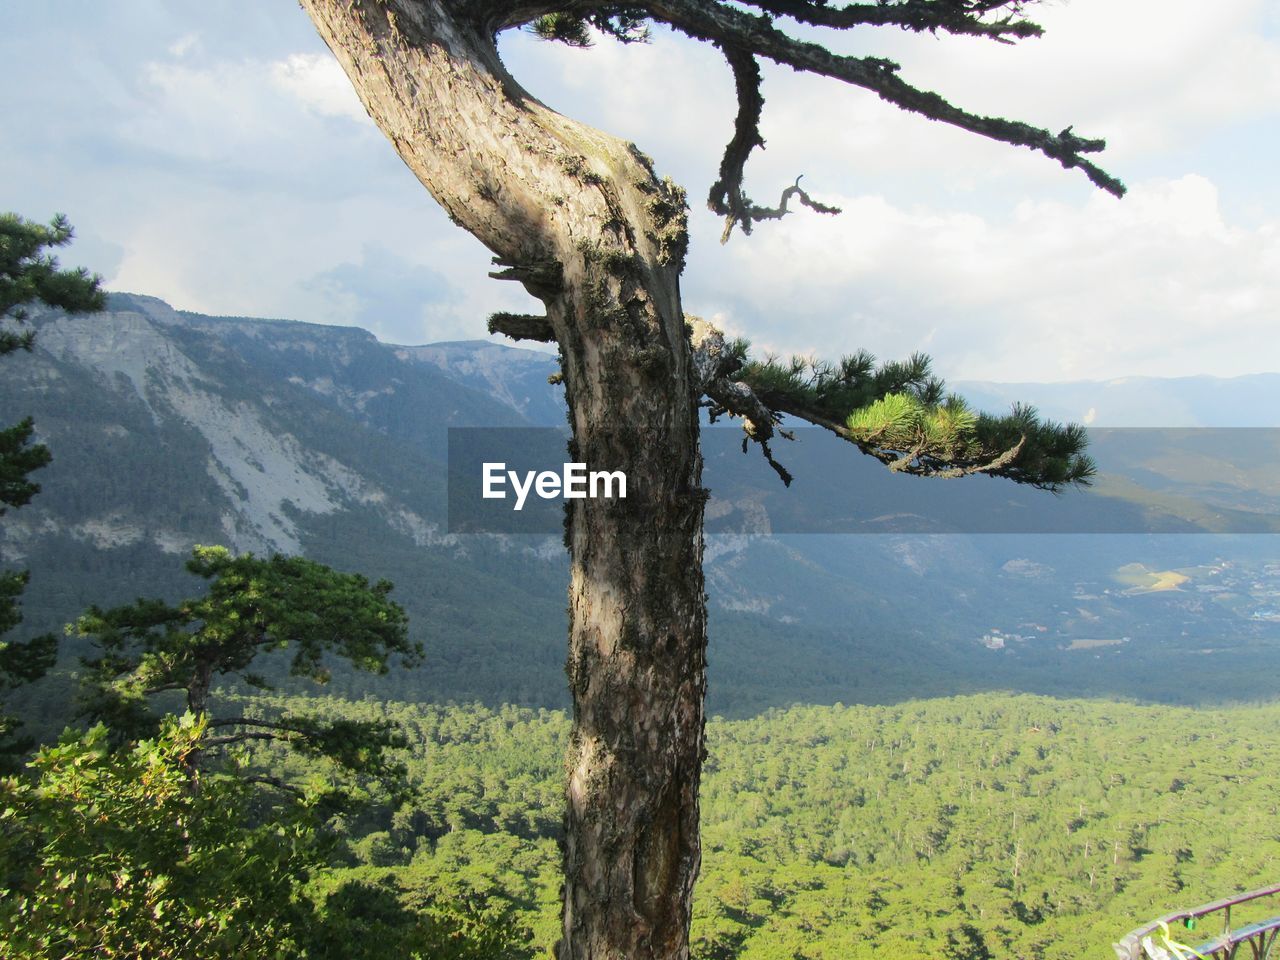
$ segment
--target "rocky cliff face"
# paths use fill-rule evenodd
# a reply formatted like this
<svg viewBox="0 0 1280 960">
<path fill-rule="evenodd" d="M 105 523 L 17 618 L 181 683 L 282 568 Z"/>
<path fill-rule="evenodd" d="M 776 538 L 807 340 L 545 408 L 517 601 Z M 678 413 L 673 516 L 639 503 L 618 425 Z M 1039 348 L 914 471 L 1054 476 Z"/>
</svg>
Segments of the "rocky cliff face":
<svg viewBox="0 0 1280 960">
<path fill-rule="evenodd" d="M 453 547 L 434 512 L 391 492 L 359 449 L 326 442 L 325 429 L 336 435 L 356 424 L 375 435 L 391 433 L 387 420 L 399 392 L 411 397 L 436 392 L 445 402 L 431 404 L 430 420 L 443 427 L 494 417 L 511 422 L 518 415 L 398 355 L 365 332 L 307 325 L 185 317 L 153 298 L 116 296 L 108 313 L 80 318 L 50 314 L 36 319 L 39 347 L 32 357 L 18 359 L 8 386 L 7 407 L 32 411 L 60 462 L 80 459 L 81 432 L 92 423 L 98 464 L 86 475 L 72 476 L 55 466 L 41 477 L 50 492 L 4 527 L 7 551 L 41 531 L 66 529 L 102 548 L 150 541 L 165 552 L 186 552 L 198 537 L 218 539 L 239 550 L 299 552 L 314 521 L 351 508 L 367 508 L 388 534 L 403 536 L 418 546 Z M 160 481 L 185 486 L 185 497 L 217 513 L 216 528 L 177 529 L 171 511 L 157 511 L 147 489 Z M 81 488 L 107 473 L 124 470 L 135 476 L 134 496 L 95 507 L 86 499 L 71 503 L 61 487 Z M 399 366 L 398 375 L 374 387 L 358 371 L 372 359 Z M 20 400 L 14 391 L 33 390 L 43 382 L 45 398 Z M 193 459 L 203 460 L 204 471 L 174 476 Z M 310 400 L 316 408 L 300 418 L 295 407 Z M 174 454 L 174 433 L 190 448 Z M 265 380 L 263 391 L 245 390 L 247 383 Z"/>
<path fill-rule="evenodd" d="M 559 363 L 553 355 L 537 351 L 514 349 L 485 341 L 461 341 L 397 348 L 397 357 L 435 366 L 452 379 L 511 407 L 533 424 L 559 427 L 565 423 L 567 410 L 561 388 L 551 388 L 547 379 L 559 371 Z"/>
</svg>

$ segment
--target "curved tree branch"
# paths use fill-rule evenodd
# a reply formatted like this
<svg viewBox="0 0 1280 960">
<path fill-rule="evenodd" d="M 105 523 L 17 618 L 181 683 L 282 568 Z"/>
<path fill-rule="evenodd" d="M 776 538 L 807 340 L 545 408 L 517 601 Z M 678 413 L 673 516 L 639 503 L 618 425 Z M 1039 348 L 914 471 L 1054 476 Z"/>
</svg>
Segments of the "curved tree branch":
<svg viewBox="0 0 1280 960">
<path fill-rule="evenodd" d="M 720 167 L 719 178 L 711 188 L 708 200 L 709 209 L 726 218 L 721 243 L 727 242 L 735 225 L 739 224 L 745 234 L 750 234 L 754 222 L 770 219 L 781 219 L 788 211 L 788 203 L 792 197 L 798 197 L 802 204 L 818 212 L 832 214 L 841 212 L 838 208 L 815 201 L 799 186 L 799 178 L 782 192 L 778 206 L 771 208 L 757 206 L 742 192 L 745 163 L 753 149 L 765 146 L 758 128 L 765 100 L 760 91 L 761 75 L 755 55 L 738 47 L 724 46 L 725 57 L 734 75 L 739 111 L 735 120 L 735 133 L 725 150 Z"/>
<path fill-rule="evenodd" d="M 253 775 L 244 775 L 243 780 L 247 783 L 256 783 L 272 787 L 300 798 L 305 797 L 305 791 L 277 777 L 264 774 L 255 774 Z"/>
<path fill-rule="evenodd" d="M 855 3 L 840 7 L 800 0 L 746 0 L 747 4 L 773 15 L 788 17 L 802 24 L 845 30 L 857 26 L 897 26 L 913 32 L 936 32 L 985 37 L 1003 43 L 1013 43 L 1011 39 L 1041 36 L 1044 30 L 1038 25 L 1018 17 L 1024 4 L 1007 0 L 902 0 L 886 3 Z M 986 15 L 1001 10 L 1006 14 L 994 20 L 983 19 Z"/>
<path fill-rule="evenodd" d="M 952 104 L 939 94 L 913 86 L 899 76 L 900 66 L 886 58 L 837 55 L 822 45 L 795 38 L 778 27 L 774 18 L 786 17 L 802 25 L 844 30 L 865 26 L 896 26 L 912 32 L 941 32 L 989 38 L 1005 43 L 1042 34 L 1042 28 L 1020 16 L 1031 0 L 884 0 L 836 6 L 824 0 L 745 0 L 737 7 L 721 0 L 657 0 L 625 4 L 570 0 L 551 5 L 505 0 L 481 0 L 474 15 L 495 31 L 545 21 L 553 9 L 557 27 L 542 34 L 576 46 L 590 45 L 589 25 L 624 40 L 647 38 L 638 25 L 648 16 L 694 38 L 716 44 L 723 52 L 734 76 L 738 106 L 733 135 L 724 151 L 718 177 L 708 196 L 708 208 L 726 219 L 722 242 L 726 242 L 736 223 L 747 234 L 755 222 L 784 217 L 792 198 L 821 213 L 839 213 L 838 208 L 815 201 L 796 183 L 784 190 L 776 207 L 758 207 L 743 193 L 744 166 L 753 149 L 765 145 L 759 131 L 763 105 L 759 59 L 764 57 L 794 69 L 825 76 L 871 91 L 896 107 L 997 141 L 1036 150 L 1067 168 L 1079 168 L 1097 187 L 1120 197 L 1125 191 L 1124 184 L 1085 156 L 1105 149 L 1105 140 L 1077 136 L 1069 126 L 1057 133 L 1025 123 L 973 113 Z M 739 8 L 743 5 L 757 9 L 759 14 Z"/>
<path fill-rule="evenodd" d="M 1105 149 L 1105 140 L 1077 136 L 1070 126 L 1057 133 L 1025 123 L 972 113 L 954 105 L 936 93 L 913 86 L 899 76 L 899 65 L 884 58 L 837 55 L 819 44 L 796 39 L 777 27 L 773 17 L 785 16 L 805 25 L 837 29 L 892 25 L 913 31 L 945 32 L 987 37 L 1005 42 L 1042 33 L 1039 26 L 1019 18 L 1024 3 L 989 0 L 904 0 L 900 2 L 858 3 L 837 7 L 815 0 L 744 0 L 762 12 L 757 15 L 726 3 L 703 0 L 664 0 L 624 5 L 565 0 L 556 9 L 585 23 L 614 16 L 634 17 L 643 12 L 694 38 L 719 45 L 734 75 L 738 104 L 733 136 L 726 147 L 717 180 L 709 194 L 709 208 L 726 218 L 725 239 L 737 223 L 748 233 L 753 222 L 784 216 L 791 197 L 820 212 L 835 213 L 837 209 L 814 201 L 796 184 L 786 189 L 777 208 L 757 207 L 743 194 L 743 170 L 751 151 L 764 143 L 758 131 L 763 105 L 759 59 L 764 57 L 797 70 L 826 76 L 870 91 L 899 108 L 999 141 L 1035 150 L 1059 162 L 1065 168 L 1078 168 L 1097 186 L 1119 197 L 1125 193 L 1124 184 L 1085 156 Z M 505 28 L 528 23 L 530 15 L 547 9 L 541 5 L 488 3 L 487 7 L 502 8 L 504 16 L 489 20 Z M 1005 16 L 988 19 L 996 11 Z"/>
<path fill-rule="evenodd" d="M 734 76 L 738 106 L 734 134 L 724 150 L 717 181 L 711 187 L 708 199 L 708 208 L 727 219 L 722 241 L 727 240 L 735 222 L 741 223 L 745 233 L 750 233 L 751 226 L 750 203 L 743 194 L 742 187 L 745 163 L 754 148 L 764 146 L 759 127 L 764 101 L 760 91 L 761 77 L 758 63 L 754 55 L 742 48 L 725 45 L 724 54 Z"/>
<path fill-rule="evenodd" d="M 876 365 L 868 354 L 857 354 L 834 366 L 807 361 L 748 361 L 746 341 L 727 342 L 720 330 L 696 317 L 687 320 L 699 387 L 713 421 L 723 415 L 743 420 L 744 452 L 749 442 L 756 442 L 770 465 L 789 486 L 791 475 L 774 457 L 769 443 L 777 434 L 792 440 L 794 436 L 778 428 L 784 417 L 793 417 L 829 431 L 899 474 L 944 479 L 987 473 L 1054 492 L 1067 484 L 1087 484 L 1094 471 L 1092 461 L 1083 453 L 1087 440 L 1081 428 L 1041 422 L 1031 408 L 1017 407 L 1004 418 L 972 414 L 958 397 L 944 395 L 944 385 L 929 373 L 927 357 L 917 356 L 906 362 Z M 911 415 L 904 420 L 885 415 L 877 424 L 876 410 L 896 407 Z"/>
<path fill-rule="evenodd" d="M 802 71 L 830 77 L 871 91 L 895 106 L 1003 142 L 1038 150 L 1068 167 L 1080 167 L 1094 184 L 1116 195 L 1123 195 L 1124 185 L 1081 155 L 1101 151 L 1105 146 L 1104 140 L 1080 138 L 1069 127 L 1057 134 L 1024 123 L 970 113 L 952 105 L 936 93 L 916 88 L 898 77 L 899 65 L 883 58 L 846 56 L 832 53 L 823 46 L 793 38 L 776 28 L 767 16 L 757 16 L 717 3 L 700 3 L 693 0 L 661 0 L 650 5 L 656 16 L 674 27 L 697 38 L 767 58 Z"/>
<path fill-rule="evenodd" d="M 491 334 L 502 334 L 514 340 L 530 340 L 549 343 L 556 342 L 554 330 L 548 317 L 544 316 L 498 312 L 491 315 L 488 321 L 488 329 Z"/>
<path fill-rule="evenodd" d="M 521 2 L 517 0 L 480 0 L 472 14 L 495 32 L 544 20 L 552 11 L 565 22 L 545 37 L 580 46 L 589 44 L 588 24 L 624 40 L 648 38 L 637 26 L 648 16 L 698 40 L 710 41 L 721 48 L 734 75 L 738 106 L 733 137 L 726 147 L 717 181 L 710 191 L 709 208 L 726 218 L 724 241 L 736 222 L 749 234 L 752 222 L 784 216 L 791 196 L 819 212 L 836 213 L 837 209 L 815 202 L 797 184 L 787 190 L 777 208 L 756 208 L 742 192 L 744 162 L 755 147 L 764 145 L 758 129 L 763 106 L 759 57 L 864 88 L 897 107 L 1002 142 L 1033 149 L 1069 168 L 1079 168 L 1096 186 L 1120 197 L 1126 191 L 1123 183 L 1084 156 L 1105 149 L 1105 140 L 1080 137 L 1069 126 L 1057 133 L 1022 122 L 972 113 L 948 102 L 939 94 L 913 86 L 899 76 L 900 66 L 886 58 L 837 55 L 820 44 L 797 39 L 776 26 L 775 18 L 786 17 L 802 25 L 844 30 L 867 26 L 896 26 L 912 32 L 938 32 L 983 37 L 1006 43 L 1043 34 L 1040 26 L 1020 17 L 1024 8 L 1035 0 L 884 0 L 835 6 L 824 0 L 742 0 L 759 14 L 719 0 L 655 0 L 627 4 L 566 0 L 556 4 Z"/>
</svg>

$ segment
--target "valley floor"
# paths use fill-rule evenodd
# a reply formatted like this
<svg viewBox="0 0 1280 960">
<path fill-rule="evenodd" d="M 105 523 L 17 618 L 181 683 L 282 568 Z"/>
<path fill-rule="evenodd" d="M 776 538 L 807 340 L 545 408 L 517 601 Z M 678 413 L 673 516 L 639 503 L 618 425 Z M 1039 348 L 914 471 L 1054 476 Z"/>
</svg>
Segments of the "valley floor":
<svg viewBox="0 0 1280 960">
<path fill-rule="evenodd" d="M 704 863 L 696 901 L 693 955 L 704 959 L 936 957 L 957 960 L 1109 957 L 1111 943 L 1145 920 L 1280 878 L 1280 834 L 1274 829 L 1280 796 L 1280 705 L 1198 710 L 986 693 L 878 707 L 794 707 L 740 720 L 712 720 L 703 795 Z M 411 740 L 406 759 L 418 797 L 398 807 L 375 803 L 361 818 L 340 824 L 349 857 L 325 883 L 347 875 L 393 877 L 407 896 L 457 896 L 528 928 L 530 955 L 547 956 L 557 936 L 562 755 L 569 719 L 560 711 L 310 699 L 308 711 L 362 719 L 385 715 L 403 725 Z M 257 698 L 256 708 L 269 712 L 301 705 L 286 698 Z"/>
</svg>

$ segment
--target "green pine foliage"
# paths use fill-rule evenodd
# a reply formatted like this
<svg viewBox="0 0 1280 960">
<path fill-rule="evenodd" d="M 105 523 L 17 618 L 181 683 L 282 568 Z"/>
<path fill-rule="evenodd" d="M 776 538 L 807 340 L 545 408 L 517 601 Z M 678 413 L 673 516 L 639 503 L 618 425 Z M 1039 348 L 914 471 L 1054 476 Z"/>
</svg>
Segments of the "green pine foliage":
<svg viewBox="0 0 1280 960">
<path fill-rule="evenodd" d="M 184 690 L 190 698 L 205 699 L 214 678 L 232 677 L 260 687 L 259 678 L 251 669 L 257 656 L 273 651 L 290 651 L 290 674 L 323 683 L 331 676 L 325 657 L 339 657 L 358 669 L 383 674 L 394 655 L 415 663 L 422 651 L 406 637 L 407 620 L 402 608 L 388 597 L 393 585 L 384 580 L 372 585 L 362 575 L 341 573 L 308 559 L 277 554 L 262 559 L 250 553 L 237 556 L 221 546 L 196 546 L 186 569 L 209 582 L 208 594 L 174 604 L 152 599 L 107 610 L 94 606 L 73 625 L 76 633 L 91 640 L 103 654 L 88 664 L 116 696 L 133 699 L 166 689 Z"/>
<path fill-rule="evenodd" d="M 803 398 L 810 408 L 832 420 L 841 421 L 851 412 L 871 404 L 889 394 L 908 394 L 926 406 L 934 406 L 944 399 L 945 384 L 931 373 L 929 358 L 922 354 L 914 354 L 905 361 L 890 361 L 878 364 L 871 353 L 860 351 L 844 356 L 836 364 L 798 356 L 783 360 L 769 356 L 759 360 L 749 359 L 749 341 L 738 339 L 729 346 L 730 352 L 740 360 L 742 367 L 735 377 L 750 385 L 768 406 L 772 398 Z"/>
<path fill-rule="evenodd" d="M 261 674 L 262 660 L 273 653 L 287 658 L 289 675 L 324 684 L 330 678 L 333 660 L 370 673 L 385 673 L 394 659 L 411 665 L 421 659 L 421 645 L 408 639 L 405 611 L 388 597 L 393 585 L 385 580 L 372 584 L 362 575 L 343 573 L 302 557 L 233 555 L 225 547 L 197 546 L 186 569 L 210 583 L 206 595 L 172 604 L 147 598 L 108 611 L 94 606 L 73 625 L 74 632 L 92 642 L 100 654 L 85 661 L 84 713 L 92 719 L 108 722 L 117 742 L 149 736 L 175 705 L 164 696 L 184 695 L 186 710 L 203 719 L 210 715 L 210 692 L 215 681 L 238 682 L 261 689 L 269 686 Z M 278 716 L 217 716 L 212 718 L 200 752 L 203 758 L 251 740 L 269 739 L 363 777 L 397 777 L 401 770 L 385 753 L 400 742 L 399 736 L 386 722 L 321 719 L 300 711 Z"/>
<path fill-rule="evenodd" d="M 532 957 L 529 931 L 516 922 L 509 907 L 501 900 L 485 901 L 472 897 L 459 897 L 455 889 L 442 891 L 411 872 L 359 868 L 326 872 L 307 889 L 317 905 L 318 921 L 305 956 L 324 960 L 383 960 L 390 957 L 423 960 L 523 960 Z"/>
<path fill-rule="evenodd" d="M 730 378 L 747 385 L 766 408 L 780 415 L 790 414 L 827 427 L 895 468 L 941 477 L 975 470 L 1055 492 L 1072 484 L 1087 484 L 1096 471 L 1092 460 L 1084 453 L 1088 439 L 1082 427 L 1041 420 L 1033 407 L 1018 404 L 1004 417 L 973 413 L 962 398 L 947 392 L 944 381 L 932 374 L 930 358 L 917 352 L 905 361 L 878 362 L 863 350 L 832 363 L 801 357 L 751 359 L 749 341 L 738 339 L 727 345 L 734 369 Z"/>
<path fill-rule="evenodd" d="M 553 42 L 560 42 L 572 47 L 585 48 L 593 45 L 592 29 L 623 43 L 645 42 L 649 40 L 648 11 L 641 7 L 618 4 L 603 7 L 595 12 L 585 15 L 563 12 L 550 13 L 534 19 L 529 25 L 529 32 L 540 39 Z"/>
<path fill-rule="evenodd" d="M 56 257 L 45 251 L 50 248 L 65 246 L 73 239 L 73 230 L 65 216 L 58 213 L 47 226 L 27 220 L 13 213 L 0 214 L 0 319 L 19 325 L 25 320 L 28 307 L 37 303 L 75 313 L 101 311 L 105 306 L 105 295 L 99 288 L 102 279 L 82 268 L 67 270 L 61 268 Z M 0 356 L 18 349 L 30 349 L 34 335 L 30 330 L 20 332 L 7 325 L 0 328 Z"/>
<path fill-rule="evenodd" d="M 951 396 L 939 404 L 929 405 L 909 393 L 891 393 L 869 405 L 853 411 L 844 423 L 855 437 L 877 446 L 904 450 L 921 449 L 935 452 L 940 459 L 950 460 L 974 457 L 979 451 L 975 430 L 978 418 L 959 397 Z"/>
<path fill-rule="evenodd" d="M 101 278 L 82 269 L 64 270 L 46 249 L 68 245 L 74 234 L 66 217 L 60 214 L 45 226 L 10 213 L 0 214 L 0 356 L 31 349 L 35 332 L 23 329 L 29 305 L 40 304 L 73 312 L 101 311 L 105 306 L 105 294 L 99 289 Z M 10 508 L 25 506 L 41 488 L 29 478 L 31 473 L 48 465 L 52 458 L 47 446 L 34 443 L 34 423 L 29 417 L 10 427 L 0 428 L 0 517 Z M 56 658 L 56 637 L 44 635 L 23 642 L 0 639 L 0 692 L 31 681 L 51 668 Z M 29 577 L 25 572 L 0 572 L 0 637 L 18 625 L 22 619 L 18 602 Z M 15 769 L 18 757 L 33 744 L 15 732 L 21 724 L 12 716 L 0 712 L 0 774 Z"/>
<path fill-rule="evenodd" d="M 52 634 L 44 634 L 19 642 L 0 639 L 0 693 L 5 693 L 42 677 L 53 667 L 57 657 L 57 637 Z M 0 712 L 0 775 L 13 772 L 18 768 L 21 757 L 36 744 L 16 716 Z M 18 600 L 28 580 L 27 572 L 0 571 L 0 636 L 21 622 Z"/>
<path fill-rule="evenodd" d="M 30 480 L 29 474 L 47 465 L 52 458 L 47 446 L 32 443 L 35 423 L 28 417 L 13 426 L 0 430 L 0 505 L 0 516 L 4 515 L 7 508 L 25 506 L 39 490 L 40 486 Z"/>
<path fill-rule="evenodd" d="M 21 597 L 29 579 L 29 571 L 0 571 L 0 694 L 43 676 L 55 664 L 57 653 L 57 638 L 50 633 L 20 641 L 4 638 L 22 622 Z M 41 487 L 29 479 L 29 474 L 47 465 L 52 458 L 47 446 L 33 443 L 34 425 L 30 417 L 13 426 L 0 430 L 0 518 L 9 509 L 26 505 Z M 17 767 L 19 757 L 34 745 L 30 738 L 17 732 L 22 725 L 15 717 L 0 711 L 0 774 L 11 772 Z M 6 334 L 0 330 L 0 354 L 7 352 L 3 338 Z"/>
</svg>

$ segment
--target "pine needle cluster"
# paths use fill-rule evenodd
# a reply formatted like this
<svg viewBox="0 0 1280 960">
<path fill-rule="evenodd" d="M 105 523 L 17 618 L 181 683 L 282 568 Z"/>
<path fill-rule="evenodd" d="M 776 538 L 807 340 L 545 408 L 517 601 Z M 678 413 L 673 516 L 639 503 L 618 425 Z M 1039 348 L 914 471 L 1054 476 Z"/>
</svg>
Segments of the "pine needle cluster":
<svg viewBox="0 0 1280 960">
<path fill-rule="evenodd" d="M 593 45 L 592 29 L 623 43 L 647 42 L 650 37 L 648 22 L 649 14 L 644 8 L 624 5 L 615 5 L 584 15 L 562 12 L 547 14 L 539 17 L 528 25 L 529 32 L 543 40 L 562 43 L 573 47 L 586 48 Z"/>
<path fill-rule="evenodd" d="M 1042 420 L 1033 406 L 1016 403 L 1007 415 L 997 416 L 973 410 L 962 397 L 947 391 L 944 381 L 932 373 L 930 358 L 917 352 L 904 361 L 877 362 L 873 355 L 861 350 L 832 363 L 804 357 L 749 359 L 750 343 L 740 339 L 726 345 L 738 365 L 731 378 L 749 387 L 762 404 L 778 416 L 790 415 L 827 428 L 898 471 L 929 476 L 950 477 L 982 472 L 1053 491 L 1068 485 L 1087 485 L 1097 468 L 1085 452 L 1088 437 L 1081 426 Z"/>
</svg>

